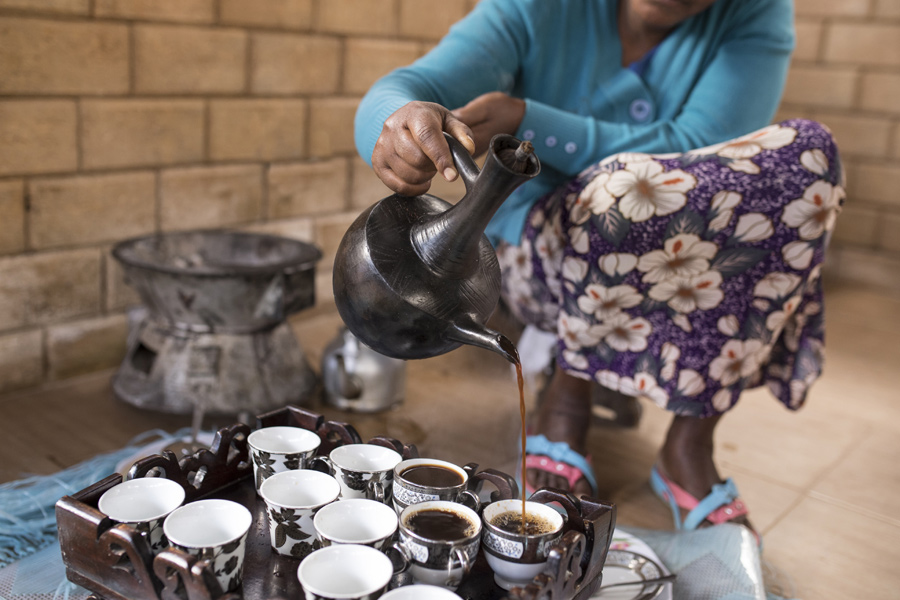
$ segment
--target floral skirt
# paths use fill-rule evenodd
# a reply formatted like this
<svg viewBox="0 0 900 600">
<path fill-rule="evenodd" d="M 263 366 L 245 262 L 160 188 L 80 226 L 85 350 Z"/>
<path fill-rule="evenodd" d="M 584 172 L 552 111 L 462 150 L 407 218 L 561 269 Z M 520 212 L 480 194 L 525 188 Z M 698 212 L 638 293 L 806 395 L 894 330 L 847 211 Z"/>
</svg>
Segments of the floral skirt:
<svg viewBox="0 0 900 600">
<path fill-rule="evenodd" d="M 680 154 L 656 155 L 622 153 L 605 159 L 541 200 L 532 208 L 519 247 L 503 243 L 497 249 L 503 275 L 503 298 L 520 321 L 558 335 L 557 363 L 570 375 L 595 381 L 627 395 L 644 396 L 679 415 L 705 417 L 723 413 L 736 403 L 742 390 L 764 385 L 789 408 L 801 407 L 823 364 L 824 328 L 823 295 L 820 272 L 828 240 L 844 198 L 842 170 L 836 144 L 827 128 L 809 120 L 789 120 L 728 142 Z"/>
</svg>

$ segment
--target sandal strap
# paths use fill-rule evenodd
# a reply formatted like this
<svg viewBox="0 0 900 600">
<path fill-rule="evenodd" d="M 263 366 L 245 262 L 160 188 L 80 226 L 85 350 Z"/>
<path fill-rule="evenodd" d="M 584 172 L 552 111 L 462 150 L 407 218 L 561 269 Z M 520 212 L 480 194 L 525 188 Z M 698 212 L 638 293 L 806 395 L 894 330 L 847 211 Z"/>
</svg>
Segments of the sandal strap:
<svg viewBox="0 0 900 600">
<path fill-rule="evenodd" d="M 526 440 L 526 455 L 533 455 L 546 457 L 555 462 L 577 470 L 581 474 L 575 481 L 583 476 L 589 483 L 593 492 L 596 493 L 598 489 L 597 483 L 589 459 L 574 450 L 565 442 L 552 442 L 542 435 L 528 436 Z M 532 467 L 548 470 L 541 465 L 535 463 Z M 552 472 L 557 472 L 556 467 L 551 464 Z M 526 467 L 530 457 L 526 456 Z M 570 486 L 574 486 L 574 482 L 570 480 Z"/>
<path fill-rule="evenodd" d="M 739 493 L 732 479 L 728 478 L 724 483 L 713 485 L 711 492 L 699 502 L 693 499 L 696 504 L 693 508 L 686 506 L 690 511 L 684 520 L 684 528 L 688 530 L 696 529 L 704 520 L 708 520 L 714 524 L 719 524 L 733 519 L 742 514 L 747 514 L 746 507 L 738 499 Z M 743 509 L 743 513 L 738 513 L 737 502 Z"/>
</svg>

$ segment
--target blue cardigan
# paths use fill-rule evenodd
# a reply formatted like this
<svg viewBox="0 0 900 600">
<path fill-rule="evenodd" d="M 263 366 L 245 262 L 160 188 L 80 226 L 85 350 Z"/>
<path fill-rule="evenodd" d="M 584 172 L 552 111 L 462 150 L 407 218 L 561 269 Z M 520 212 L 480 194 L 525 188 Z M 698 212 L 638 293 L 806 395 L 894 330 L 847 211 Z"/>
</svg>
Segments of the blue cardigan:
<svg viewBox="0 0 900 600">
<path fill-rule="evenodd" d="M 454 26 L 433 50 L 410 66 L 398 69 L 376 82 L 362 100 L 355 118 L 355 139 L 359 153 L 368 163 L 385 120 L 395 111 L 411 100 L 431 101 L 454 110 L 481 94 L 498 90 L 526 100 L 526 112 L 516 137 L 532 140 L 542 165 L 542 175 L 520 187 L 498 210 L 487 232 L 492 239 L 518 243 L 528 211 L 536 200 L 588 166 L 612 154 L 624 151 L 656 153 L 680 152 L 724 141 L 760 128 L 771 121 L 781 96 L 794 43 L 792 0 L 717 0 L 709 9 L 681 23 L 654 51 L 649 59 L 624 69 L 616 19 L 618 0 L 481 0 L 472 12 Z"/>
</svg>

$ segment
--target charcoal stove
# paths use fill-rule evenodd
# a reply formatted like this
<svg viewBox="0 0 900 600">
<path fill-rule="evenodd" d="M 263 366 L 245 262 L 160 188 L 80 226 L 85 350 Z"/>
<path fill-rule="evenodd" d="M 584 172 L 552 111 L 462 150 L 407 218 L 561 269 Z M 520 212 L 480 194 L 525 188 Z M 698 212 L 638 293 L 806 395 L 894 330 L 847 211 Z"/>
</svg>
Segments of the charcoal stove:
<svg viewBox="0 0 900 600">
<path fill-rule="evenodd" d="M 203 412 L 217 414 L 259 413 L 291 404 L 308 405 L 319 382 L 286 318 L 314 304 L 315 263 L 322 257 L 317 247 L 296 240 L 268 235 L 217 230 L 207 230 L 159 234 L 122 241 L 111 252 L 124 270 L 125 281 L 137 291 L 143 305 L 131 314 L 126 356 L 113 378 L 113 391 L 119 399 L 144 409 L 181 414 Z"/>
</svg>

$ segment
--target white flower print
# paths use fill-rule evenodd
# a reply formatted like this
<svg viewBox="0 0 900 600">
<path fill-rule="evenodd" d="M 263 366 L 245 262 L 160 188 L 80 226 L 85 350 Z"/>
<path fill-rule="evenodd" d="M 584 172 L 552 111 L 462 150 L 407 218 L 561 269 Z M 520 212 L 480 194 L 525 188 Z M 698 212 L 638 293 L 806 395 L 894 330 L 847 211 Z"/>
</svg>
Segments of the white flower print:
<svg viewBox="0 0 900 600">
<path fill-rule="evenodd" d="M 504 252 L 511 257 L 511 262 L 515 264 L 514 272 L 518 274 L 525 279 L 531 279 L 533 271 L 531 259 L 532 250 L 531 245 L 531 241 L 523 236 L 521 243 L 519 246 L 507 245 L 504 248 Z"/>
<path fill-rule="evenodd" d="M 563 357 L 566 363 L 572 368 L 584 371 L 588 369 L 589 365 L 587 358 L 581 354 L 570 350 L 563 350 Z"/>
<path fill-rule="evenodd" d="M 708 271 L 703 274 L 691 277 L 675 277 L 656 284 L 648 292 L 648 297 L 661 302 L 667 302 L 672 309 L 681 313 L 689 313 L 695 310 L 709 310 L 719 305 L 725 296 L 720 288 L 722 277 L 717 271 Z"/>
<path fill-rule="evenodd" d="M 644 372 L 640 372 L 635 375 L 633 379 L 629 377 L 621 377 L 619 383 L 619 391 L 630 396 L 642 396 L 650 399 L 657 405 L 664 409 L 668 401 L 668 394 L 664 389 L 660 387 L 655 379 L 651 374 Z"/>
<path fill-rule="evenodd" d="M 743 199 L 742 195 L 733 191 L 722 190 L 714 195 L 711 201 L 711 208 L 718 210 L 730 210 L 737 206 Z"/>
<path fill-rule="evenodd" d="M 691 323 L 687 316 L 683 314 L 678 314 L 672 317 L 672 322 L 684 331 L 688 333 L 692 332 L 693 328 Z"/>
<path fill-rule="evenodd" d="M 787 320 L 796 310 L 800 302 L 801 298 L 798 294 L 785 301 L 781 310 L 770 313 L 766 319 L 766 327 L 771 331 L 776 332 L 780 332 Z M 773 333 L 774 338 L 777 334 Z"/>
<path fill-rule="evenodd" d="M 674 277 L 686 277 L 703 273 L 709 269 L 709 260 L 716 255 L 718 248 L 715 243 L 702 241 L 696 234 L 679 234 L 665 241 L 663 250 L 655 250 L 642 255 L 637 265 L 638 270 L 646 273 L 643 278 L 644 282 L 655 283 Z"/>
<path fill-rule="evenodd" d="M 574 224 L 584 223 L 593 214 L 603 214 L 615 203 L 615 198 L 611 195 L 606 186 L 610 178 L 610 174 L 606 172 L 601 172 L 589 182 L 575 200 L 570 210 L 570 218 Z"/>
<path fill-rule="evenodd" d="M 590 248 L 590 239 L 588 231 L 586 228 L 576 226 L 569 229 L 569 234 L 570 244 L 574 251 L 580 254 L 586 254 Z"/>
<path fill-rule="evenodd" d="M 633 287 L 629 285 L 620 285 L 607 288 L 599 284 L 588 284 L 585 289 L 585 294 L 577 298 L 577 305 L 584 313 L 593 315 L 599 320 L 605 320 L 619 313 L 624 309 L 636 306 L 643 300 L 643 296 Z"/>
<path fill-rule="evenodd" d="M 758 242 L 769 238 L 774 232 L 774 228 L 770 219 L 765 215 L 761 213 L 748 213 L 739 217 L 735 228 L 734 236 L 735 240 L 742 242 Z"/>
<path fill-rule="evenodd" d="M 827 172 L 829 164 L 827 157 L 822 150 L 816 148 L 816 149 L 807 150 L 802 153 L 800 157 L 801 164 L 809 171 L 818 175 L 822 175 Z"/>
<path fill-rule="evenodd" d="M 595 378 L 600 385 L 608 389 L 614 390 L 618 390 L 619 386 L 619 376 L 616 372 L 607 370 L 598 370 L 595 375 Z"/>
<path fill-rule="evenodd" d="M 712 399 L 712 406 L 719 412 L 724 412 L 730 408 L 732 404 L 732 391 L 728 388 L 723 388 L 716 392 Z"/>
<path fill-rule="evenodd" d="M 562 275 L 567 280 L 575 282 L 580 282 L 584 280 L 588 272 L 588 264 L 585 260 L 575 257 L 567 256 L 564 260 L 562 266 Z"/>
<path fill-rule="evenodd" d="M 567 348 L 571 350 L 578 350 L 584 347 L 594 346 L 598 344 L 602 336 L 596 334 L 588 323 L 582 319 L 561 312 L 558 321 L 558 329 L 560 338 L 563 340 Z"/>
<path fill-rule="evenodd" d="M 646 319 L 639 317 L 632 319 L 625 313 L 619 313 L 611 317 L 604 322 L 591 328 L 591 333 L 601 338 L 613 349 L 620 352 L 641 352 L 647 348 L 647 338 L 652 330 L 652 326 Z"/>
<path fill-rule="evenodd" d="M 709 370 L 710 377 L 720 382 L 724 386 L 729 386 L 742 378 L 748 377 L 760 367 L 759 354 L 763 347 L 762 342 L 756 338 L 744 341 L 738 340 L 728 340 L 723 346 L 719 355 L 710 363 Z"/>
<path fill-rule="evenodd" d="M 671 380 L 674 376 L 677 361 L 680 357 L 681 353 L 680 349 L 675 345 L 670 342 L 664 342 L 661 348 L 660 355 L 663 360 L 663 365 L 660 371 L 660 378 L 665 381 Z"/>
<path fill-rule="evenodd" d="M 733 140 L 693 151 L 689 154 L 716 154 L 727 158 L 738 159 L 748 159 L 757 155 L 764 150 L 780 149 L 792 143 L 796 137 L 798 131 L 791 127 L 785 127 L 778 124 L 774 124 Z"/>
<path fill-rule="evenodd" d="M 728 226 L 733 216 L 733 208 L 739 204 L 743 198 L 741 194 L 731 191 L 724 190 L 715 194 L 712 198 L 710 208 L 716 212 L 716 216 L 711 220 L 708 227 L 712 231 L 719 231 Z"/>
<path fill-rule="evenodd" d="M 692 369 L 684 369 L 679 372 L 677 386 L 677 390 L 680 395 L 689 397 L 697 395 L 704 391 L 706 386 L 704 379 L 698 372 Z"/>
<path fill-rule="evenodd" d="M 747 159 L 736 159 L 738 160 L 733 160 L 728 163 L 728 167 L 734 171 L 742 172 L 753 175 L 761 173 L 758 165 L 751 160 Z"/>
<path fill-rule="evenodd" d="M 807 393 L 812 384 L 817 379 L 817 374 L 811 373 L 803 379 L 792 379 L 789 384 L 790 396 L 790 406 L 793 408 L 798 408 L 804 401 Z"/>
<path fill-rule="evenodd" d="M 728 314 L 730 315 L 725 315 L 719 318 L 717 322 L 717 330 L 724 335 L 731 337 L 735 335 L 740 330 L 740 324 L 738 319 L 734 314 Z"/>
<path fill-rule="evenodd" d="M 791 268 L 802 271 L 808 268 L 813 257 L 814 252 L 814 248 L 810 243 L 802 241 L 791 241 L 782 248 L 782 255 L 785 261 Z"/>
<path fill-rule="evenodd" d="M 776 300 L 786 297 L 792 293 L 801 282 L 801 277 L 790 273 L 776 272 L 770 272 L 754 286 L 754 296 L 768 298 Z"/>
<path fill-rule="evenodd" d="M 612 253 L 601 256 L 598 260 L 598 265 L 603 272 L 609 276 L 622 275 L 626 274 L 632 271 L 637 264 L 638 259 L 634 254 L 626 253 Z"/>
<path fill-rule="evenodd" d="M 798 228 L 800 238 L 804 240 L 811 240 L 819 238 L 823 233 L 833 229 L 836 216 L 840 209 L 840 200 L 844 197 L 842 188 L 833 186 L 828 182 L 817 180 L 805 190 L 802 198 L 796 199 L 787 204 L 782 214 L 781 220 L 791 228 Z"/>
<path fill-rule="evenodd" d="M 665 171 L 663 165 L 653 160 L 647 162 L 631 163 L 612 174 L 606 187 L 615 196 L 620 198 L 618 206 L 623 216 L 635 222 L 646 221 L 654 215 L 668 215 L 684 207 L 686 203 L 686 192 L 694 188 L 697 180 L 691 175 L 681 170 Z"/>
</svg>

